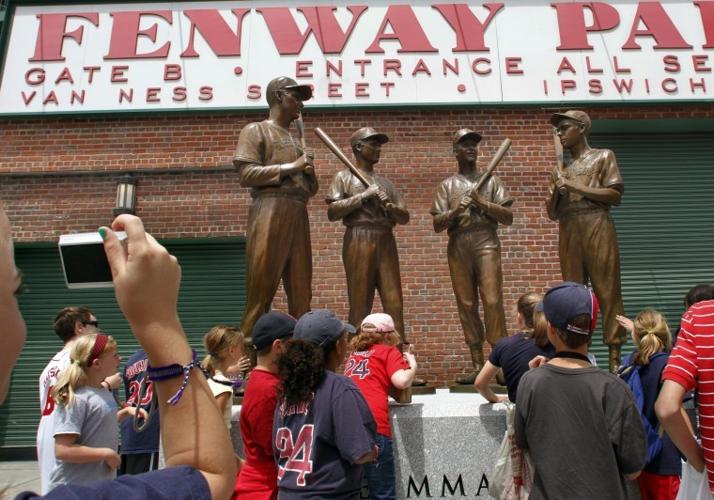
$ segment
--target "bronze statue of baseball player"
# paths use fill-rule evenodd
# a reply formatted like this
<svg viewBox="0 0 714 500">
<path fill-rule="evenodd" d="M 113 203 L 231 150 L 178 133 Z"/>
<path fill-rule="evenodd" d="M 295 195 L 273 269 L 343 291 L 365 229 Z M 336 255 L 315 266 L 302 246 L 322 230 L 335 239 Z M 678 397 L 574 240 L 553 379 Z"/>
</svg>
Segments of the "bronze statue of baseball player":
<svg viewBox="0 0 714 500">
<path fill-rule="evenodd" d="M 619 205 L 624 191 L 624 185 L 614 153 L 610 150 L 590 148 L 587 139 L 591 129 L 591 120 L 585 112 L 576 109 L 552 115 L 550 120 L 561 146 L 569 150 L 573 160 L 563 168 L 561 158 L 552 175 L 547 203 L 548 217 L 559 222 L 559 254 L 561 271 L 564 280 L 592 285 L 601 307 L 604 341 L 609 346 L 609 369 L 614 372 L 620 363 L 620 347 L 626 340 L 626 330 L 616 321 L 616 316 L 624 313 L 621 290 L 619 250 L 615 226 L 609 211 L 610 207 Z"/>
<path fill-rule="evenodd" d="M 328 193 L 328 218 L 332 221 L 342 219 L 346 229 L 344 236 L 342 257 L 346 275 L 350 310 L 349 323 L 359 325 L 372 309 L 375 290 L 379 291 L 384 311 L 393 318 L 396 329 L 401 336 L 402 343 L 407 342 L 403 316 L 403 300 L 397 247 L 392 230 L 396 224 L 406 224 L 409 220 L 409 213 L 403 198 L 388 179 L 374 172 L 374 165 L 380 160 L 381 146 L 390 140 L 385 134 L 379 133 L 369 126 L 356 131 L 351 137 L 350 142 L 356 162 L 355 166 L 368 186 L 348 169 L 338 172 L 331 183 Z"/>
<path fill-rule="evenodd" d="M 250 337 L 254 324 L 261 315 L 269 311 L 273 299 L 282 278 L 288 302 L 289 313 L 296 318 L 310 310 L 312 269 L 310 232 L 307 208 L 308 199 L 317 192 L 318 185 L 314 172 L 313 158 L 289 132 L 290 124 L 301 116 L 304 101 L 311 98 L 312 91 L 309 85 L 299 85 L 289 77 L 278 77 L 269 82 L 265 94 L 270 108 L 269 119 L 248 124 L 241 131 L 233 162 L 238 170 L 242 186 L 251 188 L 252 203 L 249 213 L 247 229 L 247 305 L 240 325 L 246 337 Z"/>
<path fill-rule="evenodd" d="M 492 345 L 507 335 L 503 302 L 500 242 L 497 233 L 498 224 L 510 225 L 514 219 L 510 208 L 513 202 L 500 180 L 494 176 L 490 176 L 482 182 L 478 182 L 488 173 L 479 172 L 476 164 L 481 135 L 469 129 L 461 129 L 456 132 L 453 139 L 453 152 L 458 164 L 458 172 L 440 183 L 431 210 L 435 232 L 447 230 L 449 237 L 447 254 L 454 294 L 456 298 L 459 317 L 470 352 L 474 371 L 456 379 L 459 384 L 473 384 L 484 363 L 483 344 L 485 338 Z M 479 294 L 483 306 L 485 327 L 479 316 Z"/>
</svg>

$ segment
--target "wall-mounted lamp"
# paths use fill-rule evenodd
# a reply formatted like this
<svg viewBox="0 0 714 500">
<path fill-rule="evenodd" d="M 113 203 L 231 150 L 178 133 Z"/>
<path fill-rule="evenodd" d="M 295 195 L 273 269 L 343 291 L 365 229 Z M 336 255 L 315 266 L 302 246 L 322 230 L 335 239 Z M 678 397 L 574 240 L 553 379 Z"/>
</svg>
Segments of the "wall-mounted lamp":
<svg viewBox="0 0 714 500">
<path fill-rule="evenodd" d="M 116 204 L 113 212 L 115 216 L 121 214 L 135 214 L 136 206 L 136 185 L 137 181 L 135 177 L 127 174 L 120 178 L 117 184 Z"/>
</svg>

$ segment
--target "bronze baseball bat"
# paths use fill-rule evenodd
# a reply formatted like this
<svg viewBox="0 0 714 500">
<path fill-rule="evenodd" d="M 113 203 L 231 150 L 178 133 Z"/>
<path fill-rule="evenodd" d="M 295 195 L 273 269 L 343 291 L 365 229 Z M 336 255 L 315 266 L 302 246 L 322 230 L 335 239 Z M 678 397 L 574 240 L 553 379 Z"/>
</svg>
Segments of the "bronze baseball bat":
<svg viewBox="0 0 714 500">
<path fill-rule="evenodd" d="M 350 172 L 362 182 L 366 188 L 370 187 L 372 184 L 368 180 L 355 166 L 332 139 L 332 138 L 319 127 L 315 127 L 315 133 L 322 141 L 337 157 L 350 171 Z"/>
<path fill-rule="evenodd" d="M 498 165 L 505 155 L 509 149 L 511 145 L 512 141 L 508 138 L 504 139 L 499 148 L 494 156 L 491 160 L 485 173 L 479 180 L 476 185 L 471 191 L 471 195 L 478 194 L 478 190 L 479 190 L 491 176 Z"/>
<path fill-rule="evenodd" d="M 555 132 L 553 142 L 554 140 L 554 148 L 556 156 L 557 169 L 559 177 L 562 177 L 564 170 L 564 156 L 563 147 L 557 132 Z M 567 195 L 567 188 L 562 187 L 557 190 L 562 195 Z"/>
<path fill-rule="evenodd" d="M 304 152 L 306 145 L 304 124 L 301 114 L 294 122 L 298 135 L 299 141 Z"/>
</svg>

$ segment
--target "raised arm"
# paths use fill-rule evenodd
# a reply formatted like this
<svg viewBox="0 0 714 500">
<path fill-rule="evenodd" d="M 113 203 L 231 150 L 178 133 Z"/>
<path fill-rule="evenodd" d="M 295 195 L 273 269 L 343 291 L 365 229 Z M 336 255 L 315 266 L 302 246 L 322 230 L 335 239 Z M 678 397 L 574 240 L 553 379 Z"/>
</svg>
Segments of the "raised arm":
<svg viewBox="0 0 714 500">
<path fill-rule="evenodd" d="M 16 296 L 21 287 L 21 274 L 15 266 L 13 252 L 13 244 L 10 224 L 4 210 L 0 207 L 0 315 L 3 321 L 3 346 L 0 350 L 0 404 L 4 400 L 8 390 L 10 381 L 10 374 L 21 351 L 25 340 L 26 328 L 18 306 Z"/>
<path fill-rule="evenodd" d="M 181 275 L 181 270 L 176 259 L 145 230 L 140 219 L 130 215 L 119 215 L 112 224 L 112 229 L 127 231 L 126 246 L 120 242 L 112 230 L 101 228 L 106 253 L 112 270 L 117 302 L 127 319 L 134 335 L 147 353 L 150 366 L 161 367 L 176 364 L 184 366 L 194 359 L 177 314 L 177 299 Z M 183 376 L 153 382 L 159 404 L 160 425 L 166 461 L 169 466 L 186 465 L 196 468 L 206 479 L 213 498 L 228 498 L 232 492 L 236 471 L 235 459 L 228 432 L 203 374 L 197 369 L 190 369 L 187 382 L 179 401 L 174 405 L 166 403 L 182 386 Z"/>
</svg>

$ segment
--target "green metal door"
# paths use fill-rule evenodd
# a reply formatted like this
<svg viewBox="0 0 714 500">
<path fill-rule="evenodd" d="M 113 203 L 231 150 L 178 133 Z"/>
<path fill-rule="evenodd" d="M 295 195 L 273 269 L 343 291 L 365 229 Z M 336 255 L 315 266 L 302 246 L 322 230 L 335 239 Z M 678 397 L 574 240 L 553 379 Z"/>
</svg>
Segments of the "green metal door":
<svg viewBox="0 0 714 500">
<path fill-rule="evenodd" d="M 612 149 L 616 156 L 626 186 L 622 204 L 612 210 L 620 245 L 622 288 L 626 315 L 632 319 L 642 308 L 651 307 L 665 314 L 672 332 L 678 327 L 683 310 L 683 296 L 694 284 L 714 282 L 714 213 L 709 204 L 714 197 L 714 124 L 693 120 L 655 120 L 647 122 L 615 122 L 594 124 L 593 129 L 603 131 L 591 137 L 591 146 Z M 596 354 L 601 367 L 607 367 L 607 349 L 598 331 L 594 339 L 592 349 Z M 631 338 L 622 353 L 632 351 Z"/>
<path fill-rule="evenodd" d="M 16 245 L 16 264 L 23 272 L 23 280 L 29 291 L 20 298 L 20 307 L 27 325 L 27 342 L 13 373 L 10 393 L 4 405 L 0 406 L 0 448 L 34 446 L 40 411 L 38 380 L 41 372 L 49 360 L 62 346 L 52 328 L 52 321 L 58 310 L 69 305 L 84 305 L 93 310 L 99 320 L 100 328 L 116 338 L 123 360 L 139 347 L 115 301 L 113 289 L 79 290 L 67 290 L 64 284 L 56 243 Z M 163 242 L 172 254 L 178 258 L 182 268 L 182 280 L 179 298 L 179 313 L 191 346 L 202 352 L 202 336 L 212 326 L 219 323 L 238 324 L 245 306 L 245 247 L 243 238 L 176 240 Z"/>
</svg>

